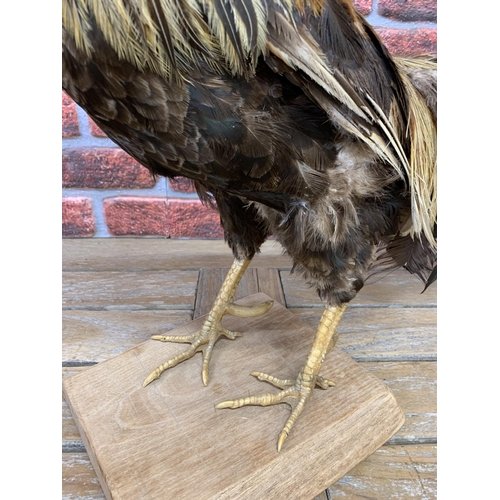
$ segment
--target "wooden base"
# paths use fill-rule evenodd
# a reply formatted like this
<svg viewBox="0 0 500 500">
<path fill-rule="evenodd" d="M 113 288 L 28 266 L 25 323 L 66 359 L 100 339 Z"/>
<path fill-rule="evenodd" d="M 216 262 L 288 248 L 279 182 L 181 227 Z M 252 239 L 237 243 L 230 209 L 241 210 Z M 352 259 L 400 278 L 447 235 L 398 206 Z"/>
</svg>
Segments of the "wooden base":
<svg viewBox="0 0 500 500">
<path fill-rule="evenodd" d="M 277 438 L 290 412 L 287 404 L 270 407 L 246 407 L 235 410 L 215 410 L 213 405 L 226 399 L 278 390 L 248 375 L 253 371 L 261 371 L 283 378 L 295 378 L 306 359 L 315 332 L 281 305 L 275 303 L 270 312 L 258 318 L 224 317 L 224 327 L 243 333 L 236 341 L 220 340 L 214 349 L 208 388 L 201 384 L 201 354 L 165 373 L 148 387 L 142 388 L 143 379 L 159 364 L 184 349 L 185 345 L 148 341 L 112 359 L 101 363 L 65 380 L 63 388 L 91 460 L 108 499 L 252 499 L 309 499 L 320 493 L 385 443 L 403 424 L 404 416 L 390 391 L 376 378 L 339 350 L 333 348 L 324 364 L 322 376 L 335 380 L 337 386 L 326 391 L 316 390 L 288 438 L 281 453 L 276 452 Z M 200 328 L 203 317 L 169 333 L 177 335 L 188 335 Z M 247 305 L 256 304 L 270 298 L 259 292 L 238 302 Z"/>
</svg>

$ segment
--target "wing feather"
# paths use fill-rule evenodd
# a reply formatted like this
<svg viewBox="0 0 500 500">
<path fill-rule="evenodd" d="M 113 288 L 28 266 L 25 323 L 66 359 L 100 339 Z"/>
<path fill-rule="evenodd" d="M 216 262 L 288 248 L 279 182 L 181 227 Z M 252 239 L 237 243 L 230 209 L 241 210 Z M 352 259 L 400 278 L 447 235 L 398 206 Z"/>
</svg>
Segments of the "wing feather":
<svg viewBox="0 0 500 500">
<path fill-rule="evenodd" d="M 412 202 L 412 222 L 408 230 L 412 236 L 424 234 L 431 244 L 435 244 L 432 232 L 436 216 L 435 149 L 435 127 L 425 101 L 406 76 L 404 65 L 396 65 L 374 31 L 355 10 L 351 0 L 189 0 L 64 0 L 63 5 L 63 26 L 66 33 L 74 39 L 76 46 L 89 56 L 93 50 L 93 31 L 96 22 L 106 40 L 123 60 L 130 62 L 140 69 L 148 69 L 168 79 L 177 78 L 188 80 L 192 71 L 204 64 L 217 72 L 228 72 L 237 77 L 251 78 L 262 55 L 267 62 L 272 57 L 279 59 L 284 67 L 327 114 L 334 125 L 367 144 L 382 161 L 392 166 L 407 183 Z"/>
</svg>

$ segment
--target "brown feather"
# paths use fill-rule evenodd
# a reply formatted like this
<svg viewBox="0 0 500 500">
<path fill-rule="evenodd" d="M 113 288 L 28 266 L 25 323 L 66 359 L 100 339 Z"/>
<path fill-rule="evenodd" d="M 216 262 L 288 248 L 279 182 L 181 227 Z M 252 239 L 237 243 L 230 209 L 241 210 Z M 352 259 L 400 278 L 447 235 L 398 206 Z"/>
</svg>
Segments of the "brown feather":
<svg viewBox="0 0 500 500">
<path fill-rule="evenodd" d="M 155 175 L 184 176 L 192 180 L 201 199 L 209 204 L 217 203 L 227 240 L 236 256 L 252 256 L 269 234 L 274 234 L 294 260 L 295 265 L 331 304 L 352 300 L 370 274 L 402 265 L 427 281 L 435 265 L 436 186 L 435 181 L 435 102 L 434 65 L 406 59 L 393 60 L 374 31 L 346 0 L 152 0 L 63 0 L 63 86 L 69 95 L 84 108 L 108 136 Z"/>
</svg>

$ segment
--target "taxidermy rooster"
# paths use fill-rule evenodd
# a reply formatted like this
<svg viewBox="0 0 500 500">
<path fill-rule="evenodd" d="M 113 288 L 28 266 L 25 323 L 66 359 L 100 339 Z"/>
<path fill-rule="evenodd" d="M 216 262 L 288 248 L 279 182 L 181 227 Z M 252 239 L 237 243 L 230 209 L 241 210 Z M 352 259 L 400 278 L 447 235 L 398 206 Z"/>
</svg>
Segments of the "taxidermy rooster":
<svg viewBox="0 0 500 500">
<path fill-rule="evenodd" d="M 191 344 L 185 351 L 156 368 L 144 382 L 144 386 L 161 376 L 162 372 L 203 351 L 202 380 L 207 385 L 212 351 L 220 335 L 233 339 L 239 334 L 224 329 L 220 323 L 225 314 L 249 316 L 265 313 L 272 303 L 247 309 L 232 302 L 236 288 L 249 263 L 269 235 L 274 235 L 294 261 L 294 269 L 302 273 L 326 304 L 308 359 L 294 380 L 281 380 L 268 373 L 251 374 L 277 387 L 280 391 L 218 403 L 217 408 L 289 403 L 293 410 L 278 439 L 279 451 L 316 386 L 326 388 L 333 383 L 321 377 L 320 370 L 325 357 L 337 340 L 336 328 L 347 306 L 373 274 L 403 266 L 429 286 L 436 274 L 436 64 L 430 59 L 392 58 L 377 35 L 348 0 L 63 0 L 63 87 L 111 139 L 155 175 L 191 178 L 201 199 L 218 208 L 226 240 L 236 257 L 202 329 L 191 337 L 156 336 L 157 340 Z"/>
</svg>

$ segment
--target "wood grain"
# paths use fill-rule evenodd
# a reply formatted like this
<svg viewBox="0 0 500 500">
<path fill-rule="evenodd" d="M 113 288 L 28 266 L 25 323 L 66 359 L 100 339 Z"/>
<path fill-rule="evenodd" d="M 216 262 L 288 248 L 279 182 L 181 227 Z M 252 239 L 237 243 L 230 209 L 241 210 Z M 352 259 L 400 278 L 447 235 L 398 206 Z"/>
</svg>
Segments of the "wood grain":
<svg viewBox="0 0 500 500">
<path fill-rule="evenodd" d="M 393 444 L 432 443 L 437 443 L 437 386 L 436 382 L 437 372 L 437 362 L 401 362 L 387 363 L 362 363 L 363 367 L 376 376 L 392 391 L 406 416 L 405 424 L 389 442 Z"/>
<path fill-rule="evenodd" d="M 435 360 L 437 356 L 437 334 L 436 330 L 437 316 L 437 308 L 359 308 L 348 307 L 338 326 L 339 336 L 337 347 L 350 355 L 357 361 L 398 360 L 404 361 L 419 360 L 424 361 Z M 323 309 L 315 308 L 294 308 L 289 309 L 302 320 L 313 328 L 318 325 Z"/>
<path fill-rule="evenodd" d="M 105 500 L 105 496 L 93 467 L 87 453 L 62 453 L 62 500 Z"/>
<path fill-rule="evenodd" d="M 64 239 L 62 245 L 62 271 L 119 271 L 132 270 L 163 271 L 181 269 L 216 268 L 229 268 L 233 260 L 233 256 L 227 244 L 221 240 L 181 240 L 158 238 L 94 238 L 90 239 Z M 282 247 L 275 241 L 269 240 L 262 245 L 261 252 L 254 257 L 250 267 L 292 268 L 290 257 L 283 256 Z"/>
<path fill-rule="evenodd" d="M 395 396 L 399 405 L 405 414 L 405 422 L 388 443 L 399 444 L 408 444 L 436 442 L 437 438 L 437 389 L 436 378 L 437 366 L 436 362 L 400 362 L 396 363 L 386 362 L 371 362 L 360 365 L 389 387 Z M 80 435 L 67 404 L 63 398 L 63 425 L 62 430 L 63 448 L 68 449 L 76 446 L 81 449 L 83 445 Z M 78 368 L 63 368 L 63 379 L 79 373 L 89 367 L 80 367 Z M 202 384 L 196 372 L 194 383 Z M 224 370 L 230 375 L 230 367 L 226 366 Z M 224 350 L 227 345 L 218 347 Z M 244 357 L 244 351 L 240 354 Z"/>
<path fill-rule="evenodd" d="M 340 336 L 336 346 L 358 361 L 393 360 L 391 361 L 431 360 L 436 358 L 436 309 L 430 308 L 419 309 L 415 308 L 395 310 L 390 308 L 376 309 L 348 308 L 339 326 Z M 63 333 L 62 338 L 62 360 L 65 365 L 73 363 L 93 363 L 103 361 L 149 339 L 151 335 L 162 334 L 186 323 L 192 319 L 192 310 L 156 310 L 126 311 L 114 310 L 104 311 L 82 310 L 65 310 L 62 314 Z M 292 309 L 290 310 L 313 329 L 317 327 L 322 310 L 317 308 Z M 209 298 L 205 298 L 203 308 L 209 307 Z"/>
<path fill-rule="evenodd" d="M 178 345 L 146 342 L 112 359 L 89 368 L 65 380 L 64 389 L 76 422 L 107 498 L 186 498 L 195 490 L 197 498 L 277 498 L 301 499 L 313 497 L 382 445 L 403 423 L 403 415 L 387 388 L 347 356 L 336 349 L 330 351 L 322 373 L 338 382 L 334 390 L 316 392 L 288 439 L 283 453 L 276 453 L 276 438 L 289 412 L 283 405 L 267 408 L 247 407 L 234 411 L 213 411 L 213 404 L 229 397 L 265 390 L 260 382 L 247 376 L 249 371 L 259 370 L 290 379 L 298 372 L 309 349 L 312 330 L 281 306 L 277 303 L 266 315 L 255 318 L 227 318 L 228 328 L 253 332 L 235 342 L 229 342 L 223 356 L 215 353 L 212 361 L 218 366 L 211 373 L 211 384 L 205 388 L 199 382 L 199 363 L 183 363 L 146 388 L 140 384 L 151 368 L 178 350 Z M 186 334 L 199 328 L 203 318 L 176 330 L 176 334 Z M 268 299 L 264 294 L 256 294 L 243 300 L 249 305 Z M 320 463 L 329 463 L 327 468 L 315 467 Z M 296 349 L 290 349 L 288 343 L 292 341 Z M 171 477 L 180 477 L 181 481 L 171 481 Z"/>
<path fill-rule="evenodd" d="M 64 365 L 100 362 L 115 356 L 147 340 L 153 335 L 163 334 L 190 321 L 193 313 L 189 310 L 108 311 L 76 310 L 65 310 L 62 314 L 62 359 Z"/>
<path fill-rule="evenodd" d="M 193 309 L 194 305 L 198 275 L 198 271 L 138 271 L 116 272 L 85 272 L 84 276 L 79 272 L 63 272 L 63 308 L 72 309 L 85 309 L 102 310 L 119 309 L 124 310 L 157 309 Z"/>
<path fill-rule="evenodd" d="M 313 500 L 358 500 L 375 499 L 404 500 L 408 499 L 433 500 L 437 498 L 437 454 L 436 445 L 383 446 L 363 462 L 354 468 L 326 491 Z M 87 453 L 64 453 L 62 462 L 63 500 L 104 500 L 105 497 Z M 321 467 L 328 467 L 328 464 L 322 464 Z"/>
<path fill-rule="evenodd" d="M 218 285 L 210 286 L 210 279 L 217 279 L 217 270 L 211 277 L 202 270 L 198 279 L 199 268 L 229 268 L 233 258 L 224 241 L 205 241 L 126 238 L 122 239 L 63 240 L 63 272 L 65 307 L 63 314 L 63 363 L 67 365 L 101 362 L 141 343 L 152 334 L 163 333 L 188 322 L 195 309 L 195 296 L 208 286 L 213 296 L 206 292 L 203 299 L 205 309 L 215 297 Z M 386 445 L 328 489 L 328 499 L 349 498 L 391 499 L 419 498 L 432 500 L 436 499 L 436 362 L 436 310 L 435 285 L 421 296 L 421 283 L 407 272 L 390 274 L 377 284 L 366 286 L 341 321 L 338 347 L 358 361 L 363 361 L 362 366 L 389 386 L 406 414 L 405 424 Z M 282 256 L 280 246 L 271 240 L 264 245 L 263 254 L 256 256 L 251 265 L 259 275 L 251 280 L 261 291 L 264 271 L 278 292 L 266 292 L 275 299 L 282 291 L 282 280 L 290 310 L 315 330 L 324 306 L 313 291 L 308 289 L 300 276 L 290 276 L 291 260 Z M 63 499 L 100 500 L 105 498 L 86 453 L 74 453 L 85 449 L 68 406 L 63 399 Z M 225 352 L 233 343 L 224 340 L 215 348 L 222 360 L 216 364 L 223 369 Z M 194 273 L 188 277 L 192 287 L 176 307 L 178 289 L 186 286 L 185 273 Z M 308 348 L 310 342 L 303 342 L 292 334 L 287 349 Z M 69 367 L 63 368 L 63 376 L 80 373 L 89 367 Z M 173 277 L 164 272 L 179 271 L 169 287 L 164 278 Z M 145 273 L 146 290 L 141 290 L 141 271 Z M 275 275 L 259 268 L 273 268 Z M 201 386 L 198 372 L 194 381 Z M 255 382 L 249 376 L 246 384 Z"/>
<path fill-rule="evenodd" d="M 410 445 L 406 446 L 384 446 L 353 469 L 327 490 L 331 500 L 350 499 L 377 499 L 400 500 L 409 499 L 432 500 L 437 498 L 437 454 L 436 445 Z"/>
</svg>

